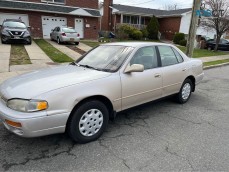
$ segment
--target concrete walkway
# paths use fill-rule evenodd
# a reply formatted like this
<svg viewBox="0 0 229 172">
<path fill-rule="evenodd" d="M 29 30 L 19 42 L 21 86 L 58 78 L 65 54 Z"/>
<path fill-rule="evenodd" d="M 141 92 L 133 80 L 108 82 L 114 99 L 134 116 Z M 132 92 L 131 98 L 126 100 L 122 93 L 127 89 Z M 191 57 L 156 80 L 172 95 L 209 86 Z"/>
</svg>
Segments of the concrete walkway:
<svg viewBox="0 0 229 172">
<path fill-rule="evenodd" d="M 7 44 L 1 44 L 1 41 L 0 43 L 0 73 L 5 72 L 9 72 L 9 61 L 10 57 L 11 45 Z"/>
<path fill-rule="evenodd" d="M 213 61 L 224 60 L 229 59 L 229 55 L 223 55 L 221 56 L 214 56 L 208 57 L 198 58 L 200 59 L 204 62 L 209 62 Z"/>
<path fill-rule="evenodd" d="M 74 60 L 76 60 L 81 57 L 81 54 L 78 53 L 72 50 L 64 45 L 61 45 L 56 42 L 49 40 L 46 39 L 47 42 L 49 43 L 54 47 L 60 51 L 68 56 Z"/>
<path fill-rule="evenodd" d="M 93 48 L 85 44 L 80 42 L 78 46 L 77 47 L 82 50 L 86 52 L 90 51 L 90 50 Z"/>
</svg>

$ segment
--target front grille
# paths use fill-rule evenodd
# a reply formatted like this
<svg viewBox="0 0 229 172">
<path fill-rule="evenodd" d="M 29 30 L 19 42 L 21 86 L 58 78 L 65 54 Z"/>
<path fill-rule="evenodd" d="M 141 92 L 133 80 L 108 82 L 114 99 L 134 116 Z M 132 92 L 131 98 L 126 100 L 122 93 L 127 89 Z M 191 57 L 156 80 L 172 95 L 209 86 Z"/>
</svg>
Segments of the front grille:
<svg viewBox="0 0 229 172">
<path fill-rule="evenodd" d="M 17 36 L 21 36 L 22 34 L 22 32 L 20 31 L 10 31 L 12 35 Z"/>
</svg>

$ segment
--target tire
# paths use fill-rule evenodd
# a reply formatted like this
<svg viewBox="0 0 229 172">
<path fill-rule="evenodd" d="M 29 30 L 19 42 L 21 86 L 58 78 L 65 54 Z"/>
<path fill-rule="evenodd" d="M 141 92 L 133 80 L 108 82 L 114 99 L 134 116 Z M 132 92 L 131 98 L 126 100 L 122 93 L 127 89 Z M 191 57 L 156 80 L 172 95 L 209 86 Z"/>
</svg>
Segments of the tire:
<svg viewBox="0 0 229 172">
<path fill-rule="evenodd" d="M 210 51 L 213 49 L 210 47 L 206 48 Z"/>
<path fill-rule="evenodd" d="M 7 42 L 2 39 L 2 36 L 1 38 L 1 42 L 2 44 L 6 44 Z"/>
<path fill-rule="evenodd" d="M 190 79 L 186 79 L 183 83 L 179 92 L 176 96 L 176 99 L 178 103 L 183 104 L 187 102 L 190 98 L 192 93 L 193 88 L 193 84 L 191 80 Z"/>
<path fill-rule="evenodd" d="M 27 43 L 29 45 L 33 44 L 32 43 L 32 41 L 30 37 L 29 40 Z"/>
<path fill-rule="evenodd" d="M 109 117 L 109 112 L 107 108 L 102 102 L 95 100 L 91 100 L 83 104 L 74 111 L 73 114 L 69 120 L 68 125 L 67 127 L 69 136 L 75 141 L 79 143 L 87 143 L 96 140 L 102 135 L 106 128 L 108 123 Z"/>
<path fill-rule="evenodd" d="M 61 41 L 59 37 L 57 39 L 57 43 L 60 44 L 61 44 Z"/>
<path fill-rule="evenodd" d="M 75 42 L 75 45 L 79 45 L 79 42 Z"/>
</svg>

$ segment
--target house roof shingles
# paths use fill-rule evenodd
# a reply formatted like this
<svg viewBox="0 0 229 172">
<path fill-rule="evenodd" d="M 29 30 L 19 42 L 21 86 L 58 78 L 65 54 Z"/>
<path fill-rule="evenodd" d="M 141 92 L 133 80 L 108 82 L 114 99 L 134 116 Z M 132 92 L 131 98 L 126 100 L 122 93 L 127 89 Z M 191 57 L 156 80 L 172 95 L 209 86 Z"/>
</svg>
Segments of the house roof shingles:
<svg viewBox="0 0 229 172">
<path fill-rule="evenodd" d="M 48 4 L 36 3 L 21 2 L 17 1 L 12 1 L 0 0 L 0 8 L 21 9 L 19 10 L 41 11 L 55 13 L 62 13 L 69 14 L 69 13 L 78 9 L 80 8 L 78 7 L 74 7 L 64 6 Z M 86 11 L 90 14 L 95 17 L 100 17 L 100 13 L 99 10 L 89 9 L 83 9 Z"/>
<path fill-rule="evenodd" d="M 153 9 L 149 8 L 145 8 L 130 6 L 117 4 L 113 4 L 112 7 L 117 10 L 118 10 L 118 12 L 134 13 L 138 14 L 153 15 L 158 16 L 156 17 L 169 16 L 176 15 L 180 15 L 187 12 L 191 11 L 191 8 L 182 9 L 176 10 L 171 10 L 169 11 L 165 10 Z"/>
</svg>

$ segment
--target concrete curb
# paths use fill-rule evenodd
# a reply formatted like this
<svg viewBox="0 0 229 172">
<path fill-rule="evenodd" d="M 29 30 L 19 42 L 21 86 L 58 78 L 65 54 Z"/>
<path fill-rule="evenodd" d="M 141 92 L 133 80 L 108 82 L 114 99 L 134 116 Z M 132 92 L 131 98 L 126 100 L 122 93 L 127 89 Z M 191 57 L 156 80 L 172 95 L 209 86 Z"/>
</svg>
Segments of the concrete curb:
<svg viewBox="0 0 229 172">
<path fill-rule="evenodd" d="M 214 68 L 221 67 L 228 65 L 229 65 L 229 62 L 225 63 L 215 65 L 212 65 L 204 67 L 204 70 L 210 69 Z"/>
</svg>

